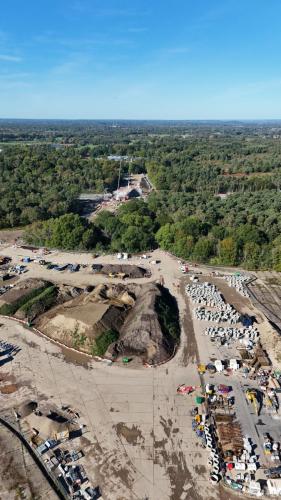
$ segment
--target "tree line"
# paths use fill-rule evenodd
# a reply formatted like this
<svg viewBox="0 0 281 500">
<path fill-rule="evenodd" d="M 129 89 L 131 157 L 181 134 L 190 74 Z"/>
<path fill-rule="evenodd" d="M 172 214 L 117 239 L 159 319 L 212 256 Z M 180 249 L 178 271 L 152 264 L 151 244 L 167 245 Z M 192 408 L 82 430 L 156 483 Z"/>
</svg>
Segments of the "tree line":
<svg viewBox="0 0 281 500">
<path fill-rule="evenodd" d="M 263 268 L 281 270 L 281 194 L 280 190 L 281 172 L 281 141 L 275 126 L 274 133 L 269 125 L 249 125 L 191 124 L 121 123 L 115 128 L 104 122 L 97 124 L 76 123 L 72 126 L 64 124 L 33 125 L 23 129 L 18 125 L 10 125 L 2 134 L 23 140 L 33 137 L 34 144 L 4 144 L 0 157 L 0 228 L 31 224 L 26 238 L 34 244 L 70 249 L 74 248 L 99 251 L 115 251 L 142 252 L 159 246 L 184 259 L 226 265 L 241 265 L 250 269 Z M 92 224 L 77 214 L 75 201 L 82 191 L 102 192 L 106 190 L 112 191 L 117 185 L 119 163 L 107 159 L 108 154 L 127 155 L 134 159 L 124 167 L 129 172 L 147 172 L 156 190 L 150 194 L 146 201 L 131 201 L 121 206 L 116 214 L 101 212 Z M 44 139 L 51 144 L 35 143 Z"/>
</svg>

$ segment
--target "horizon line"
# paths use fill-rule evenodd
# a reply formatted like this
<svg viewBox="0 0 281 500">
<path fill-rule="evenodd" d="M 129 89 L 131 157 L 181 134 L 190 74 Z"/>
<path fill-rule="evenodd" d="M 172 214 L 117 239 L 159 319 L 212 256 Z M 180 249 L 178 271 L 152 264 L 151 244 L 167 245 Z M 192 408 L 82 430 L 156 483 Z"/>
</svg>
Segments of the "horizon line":
<svg viewBox="0 0 281 500">
<path fill-rule="evenodd" d="M 165 122 L 272 122 L 281 121 L 281 117 L 279 118 L 217 118 L 151 118 L 51 118 L 43 117 L 39 118 L 15 117 L 0 117 L 0 121 L 101 121 L 120 122 L 137 121 L 141 122 L 146 121 L 152 122 L 156 121 Z"/>
</svg>

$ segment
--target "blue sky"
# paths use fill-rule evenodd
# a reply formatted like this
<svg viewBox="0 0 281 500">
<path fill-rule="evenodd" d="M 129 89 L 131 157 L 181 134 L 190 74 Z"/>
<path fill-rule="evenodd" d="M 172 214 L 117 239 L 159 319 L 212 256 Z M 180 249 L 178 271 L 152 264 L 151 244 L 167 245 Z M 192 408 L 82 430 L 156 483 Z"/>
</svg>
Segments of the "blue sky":
<svg viewBox="0 0 281 500">
<path fill-rule="evenodd" d="M 2 0 L 0 18 L 0 117 L 32 118 L 193 119 L 246 119 L 281 118 L 281 0 L 15 0 L 8 2 Z"/>
</svg>

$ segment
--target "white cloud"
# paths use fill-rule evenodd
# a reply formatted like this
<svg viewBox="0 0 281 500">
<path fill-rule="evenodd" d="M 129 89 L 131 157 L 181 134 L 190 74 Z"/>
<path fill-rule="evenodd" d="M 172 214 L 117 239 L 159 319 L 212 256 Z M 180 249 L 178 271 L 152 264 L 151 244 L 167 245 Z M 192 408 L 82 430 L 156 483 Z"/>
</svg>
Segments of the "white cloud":
<svg viewBox="0 0 281 500">
<path fill-rule="evenodd" d="M 22 58 L 21 57 L 5 54 L 0 54 L 0 61 L 11 62 L 21 62 L 22 60 Z"/>
</svg>

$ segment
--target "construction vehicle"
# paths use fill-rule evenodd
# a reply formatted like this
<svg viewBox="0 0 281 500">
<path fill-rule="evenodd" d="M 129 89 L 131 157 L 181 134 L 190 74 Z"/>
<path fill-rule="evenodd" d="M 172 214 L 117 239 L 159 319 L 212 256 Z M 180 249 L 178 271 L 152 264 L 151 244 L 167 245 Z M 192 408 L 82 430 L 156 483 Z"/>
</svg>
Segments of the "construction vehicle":
<svg viewBox="0 0 281 500">
<path fill-rule="evenodd" d="M 248 388 L 245 393 L 248 400 L 249 401 L 253 404 L 256 414 L 259 415 L 260 407 L 259 408 L 258 397 L 258 392 L 257 390 L 253 388 Z"/>
<path fill-rule="evenodd" d="M 125 279 L 126 275 L 127 274 L 119 272 L 113 273 L 115 272 L 110 272 L 108 275 L 109 278 L 114 278 L 123 279 L 121 280 Z"/>
</svg>

